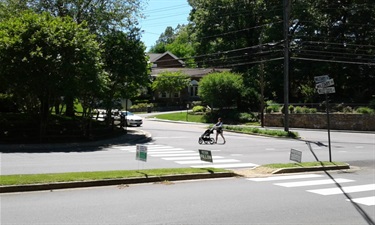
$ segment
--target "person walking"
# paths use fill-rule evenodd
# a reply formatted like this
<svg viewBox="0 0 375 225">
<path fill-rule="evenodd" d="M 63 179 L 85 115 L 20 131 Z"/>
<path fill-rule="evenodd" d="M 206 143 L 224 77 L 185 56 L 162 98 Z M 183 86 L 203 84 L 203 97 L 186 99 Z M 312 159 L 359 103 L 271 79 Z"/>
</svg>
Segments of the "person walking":
<svg viewBox="0 0 375 225">
<path fill-rule="evenodd" d="M 226 141 L 223 134 L 223 123 L 221 118 L 218 118 L 218 122 L 215 124 L 214 128 L 216 131 L 216 138 L 215 143 L 217 143 L 218 137 L 219 133 L 223 139 L 224 142 L 222 143 L 225 144 L 226 142 Z"/>
</svg>

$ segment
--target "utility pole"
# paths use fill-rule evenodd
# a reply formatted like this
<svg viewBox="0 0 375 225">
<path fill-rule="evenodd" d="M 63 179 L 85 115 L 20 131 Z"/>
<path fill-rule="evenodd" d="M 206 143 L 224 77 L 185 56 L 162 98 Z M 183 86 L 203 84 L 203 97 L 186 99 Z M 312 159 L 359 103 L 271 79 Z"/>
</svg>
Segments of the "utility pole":
<svg viewBox="0 0 375 225">
<path fill-rule="evenodd" d="M 284 21 L 283 25 L 284 47 L 284 108 L 284 131 L 289 132 L 289 79 L 289 58 L 290 60 L 289 51 L 289 21 L 291 5 L 290 0 L 283 0 L 283 15 Z"/>
</svg>

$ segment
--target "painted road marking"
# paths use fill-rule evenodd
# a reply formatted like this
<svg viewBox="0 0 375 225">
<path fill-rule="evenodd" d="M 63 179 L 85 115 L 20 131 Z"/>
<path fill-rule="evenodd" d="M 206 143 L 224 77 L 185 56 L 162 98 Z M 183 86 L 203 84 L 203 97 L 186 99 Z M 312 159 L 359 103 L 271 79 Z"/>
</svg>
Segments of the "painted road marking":
<svg viewBox="0 0 375 225">
<path fill-rule="evenodd" d="M 297 187 L 310 186 L 327 184 L 344 183 L 350 182 L 354 182 L 354 180 L 340 178 L 332 180 L 332 179 L 319 180 L 307 181 L 292 182 L 282 183 L 275 183 L 275 185 L 286 187 Z"/>
<path fill-rule="evenodd" d="M 347 201 L 351 201 L 356 202 L 356 203 L 365 205 L 370 206 L 374 206 L 375 204 L 375 196 L 371 196 L 369 197 L 357 198 L 349 200 L 350 199 L 346 199 Z"/>
<path fill-rule="evenodd" d="M 206 163 L 210 163 L 208 162 L 197 160 L 193 160 L 191 161 L 175 161 L 176 163 L 185 165 L 188 164 L 195 164 Z M 226 163 L 235 162 L 239 162 L 239 160 L 233 159 L 221 159 L 217 160 L 214 160 L 213 163 Z"/>
<path fill-rule="evenodd" d="M 366 185 L 360 185 L 354 186 L 342 187 L 342 189 L 338 188 L 328 188 L 324 189 L 308 190 L 306 191 L 322 195 L 332 195 L 346 193 L 351 193 L 367 191 L 375 190 L 375 184 L 368 184 Z"/>
<path fill-rule="evenodd" d="M 196 168 L 220 168 L 224 169 L 229 168 L 250 168 L 258 166 L 257 164 L 249 163 L 236 163 L 232 164 L 217 164 L 203 165 L 199 165 L 191 166 L 189 167 Z"/>
<path fill-rule="evenodd" d="M 282 180 L 297 179 L 314 178 L 319 177 L 323 177 L 323 175 L 313 174 L 304 174 L 302 175 L 297 175 L 279 176 L 268 177 L 256 178 L 249 178 L 246 180 L 254 181 L 258 181 L 256 182 L 263 181 L 275 181 Z"/>
</svg>

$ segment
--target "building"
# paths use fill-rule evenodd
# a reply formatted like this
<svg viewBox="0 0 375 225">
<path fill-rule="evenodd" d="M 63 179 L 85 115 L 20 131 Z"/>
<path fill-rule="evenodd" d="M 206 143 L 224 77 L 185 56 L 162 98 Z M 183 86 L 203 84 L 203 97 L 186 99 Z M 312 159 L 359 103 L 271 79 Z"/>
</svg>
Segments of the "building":
<svg viewBox="0 0 375 225">
<path fill-rule="evenodd" d="M 228 69 L 199 68 L 189 68 L 185 67 L 185 62 L 180 59 L 169 51 L 161 54 L 151 53 L 148 54 L 150 58 L 150 63 L 152 63 L 151 77 L 155 78 L 161 73 L 166 71 L 171 72 L 176 72 L 180 71 L 184 74 L 190 76 L 190 86 L 184 90 L 179 93 L 174 93 L 170 97 L 168 93 L 163 93 L 155 92 L 153 96 L 155 102 L 166 102 L 171 100 L 175 102 L 183 102 L 184 104 L 193 102 L 194 101 L 199 101 L 200 99 L 198 95 L 199 86 L 199 82 L 201 78 L 210 73 L 220 71 L 224 71 Z"/>
</svg>

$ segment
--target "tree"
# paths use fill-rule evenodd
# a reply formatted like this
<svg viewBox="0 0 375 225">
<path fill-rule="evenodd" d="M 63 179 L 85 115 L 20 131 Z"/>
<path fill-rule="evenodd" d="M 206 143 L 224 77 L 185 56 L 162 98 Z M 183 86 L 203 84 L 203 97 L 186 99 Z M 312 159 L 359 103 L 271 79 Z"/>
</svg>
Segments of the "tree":
<svg viewBox="0 0 375 225">
<path fill-rule="evenodd" d="M 105 93 L 104 100 L 107 111 L 110 112 L 113 106 L 113 100 L 115 99 L 124 98 L 129 99 L 136 96 L 139 92 L 141 87 L 148 87 L 150 80 L 148 71 L 148 63 L 145 54 L 144 55 L 145 49 L 144 44 L 137 38 L 120 31 L 113 31 L 103 38 L 104 42 L 104 51 L 103 55 L 104 61 L 104 68 L 108 75 L 109 76 L 108 89 Z"/>
<path fill-rule="evenodd" d="M 142 0 L 24 0 L 2 0 L 5 4 L 7 10 L 12 10 L 16 13 L 25 9 L 29 9 L 38 13 L 47 12 L 56 17 L 71 17 L 77 24 L 86 23 L 92 34 L 96 34 L 97 42 L 103 42 L 102 37 L 114 30 L 120 30 L 136 36 L 140 39 L 140 30 L 138 27 L 138 18 L 144 16 L 140 13 L 143 8 Z M 70 116 L 74 116 L 74 105 L 73 103 L 77 96 L 65 96 L 66 108 L 66 115 Z"/>
<path fill-rule="evenodd" d="M 229 72 L 223 72 L 219 73 L 212 73 L 202 78 L 199 83 L 199 87 L 198 94 L 204 102 L 206 102 L 214 107 L 218 107 L 221 109 L 227 107 L 235 106 L 242 94 L 243 86 L 243 80 L 241 75 Z"/>
<path fill-rule="evenodd" d="M 152 84 L 152 89 L 155 91 L 168 93 L 171 100 L 172 100 L 173 95 L 171 94 L 180 92 L 180 91 L 188 86 L 190 82 L 190 77 L 184 74 L 180 71 L 176 72 L 170 72 L 166 71 L 159 74 L 158 75 L 155 80 Z"/>
<path fill-rule="evenodd" d="M 167 51 L 166 49 L 166 45 L 171 43 L 174 41 L 175 37 L 175 30 L 170 26 L 168 26 L 165 30 L 159 37 L 154 46 L 151 47 L 149 52 L 154 53 L 163 53 Z"/>
<path fill-rule="evenodd" d="M 4 82 L 8 93 L 11 93 L 19 99 L 21 104 L 28 99 L 34 103 L 32 109 L 37 108 L 41 118 L 41 125 L 46 124 L 50 108 L 54 101 L 62 96 L 91 96 L 91 100 L 100 93 L 104 84 L 104 78 L 102 75 L 100 65 L 101 59 L 99 46 L 94 37 L 83 24 L 79 25 L 68 18 L 54 18 L 49 13 L 38 14 L 27 12 L 19 16 L 0 22 L 0 80 Z M 24 110 L 30 110 L 30 108 L 24 108 Z"/>
</svg>

